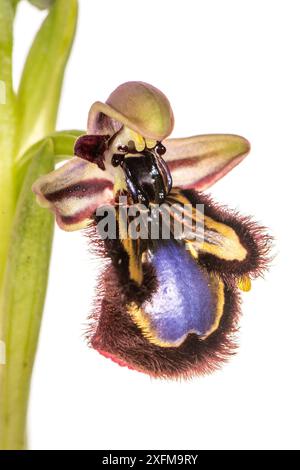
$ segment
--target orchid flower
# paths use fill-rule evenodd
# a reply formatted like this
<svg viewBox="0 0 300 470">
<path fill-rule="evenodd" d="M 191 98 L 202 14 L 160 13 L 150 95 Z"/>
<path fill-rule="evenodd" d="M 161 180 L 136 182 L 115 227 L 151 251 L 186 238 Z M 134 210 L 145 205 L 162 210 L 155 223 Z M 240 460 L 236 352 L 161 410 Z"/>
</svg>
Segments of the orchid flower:
<svg viewBox="0 0 300 470">
<path fill-rule="evenodd" d="M 212 371 L 228 358 L 235 348 L 234 337 L 239 315 L 239 290 L 250 290 L 251 281 L 266 268 L 269 239 L 264 230 L 247 217 L 243 217 L 217 205 L 203 192 L 235 167 L 248 154 L 250 147 L 247 140 L 237 135 L 203 135 L 185 138 L 168 138 L 174 126 L 174 117 L 169 101 L 163 93 L 151 85 L 141 82 L 127 82 L 116 88 L 105 103 L 97 102 L 92 105 L 88 116 L 87 133 L 77 139 L 74 149 L 75 157 L 59 168 L 39 178 L 32 186 L 39 204 L 53 211 L 60 229 L 71 231 L 85 228 L 91 237 L 98 256 L 110 259 L 109 265 L 101 276 L 89 336 L 90 343 L 98 352 L 120 364 L 149 374 L 155 377 L 185 377 Z M 117 236 L 103 239 L 95 228 L 102 221 L 101 208 L 119 209 L 126 197 L 125 210 L 143 205 L 146 210 L 164 205 L 171 222 L 170 238 L 165 240 L 159 231 L 159 237 L 133 237 L 125 230 L 129 226 L 116 213 Z M 182 217 L 189 233 L 175 237 L 174 224 Z M 150 212 L 146 225 L 156 217 Z M 198 207 L 204 206 L 204 214 Z"/>
</svg>

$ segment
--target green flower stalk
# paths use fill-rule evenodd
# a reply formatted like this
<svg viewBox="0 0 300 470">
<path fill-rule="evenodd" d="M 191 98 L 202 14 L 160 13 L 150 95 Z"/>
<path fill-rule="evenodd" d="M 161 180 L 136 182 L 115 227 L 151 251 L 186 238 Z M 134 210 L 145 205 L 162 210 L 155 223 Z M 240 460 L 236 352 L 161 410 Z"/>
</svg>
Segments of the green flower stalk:
<svg viewBox="0 0 300 470">
<path fill-rule="evenodd" d="M 53 232 L 53 216 L 37 206 L 31 187 L 38 176 L 52 170 L 56 162 L 73 156 L 74 141 L 82 132 L 75 131 L 55 132 L 55 126 L 65 68 L 73 42 L 77 18 L 77 0 L 30 1 L 41 9 L 48 8 L 48 14 L 37 34 L 27 57 L 18 91 L 13 90 L 12 74 L 13 24 L 18 0 L 0 0 L 0 171 L 1 175 L 0 198 L 0 346 L 0 449 L 26 449 L 26 418 L 31 376 L 37 344 L 46 291 Z"/>
</svg>

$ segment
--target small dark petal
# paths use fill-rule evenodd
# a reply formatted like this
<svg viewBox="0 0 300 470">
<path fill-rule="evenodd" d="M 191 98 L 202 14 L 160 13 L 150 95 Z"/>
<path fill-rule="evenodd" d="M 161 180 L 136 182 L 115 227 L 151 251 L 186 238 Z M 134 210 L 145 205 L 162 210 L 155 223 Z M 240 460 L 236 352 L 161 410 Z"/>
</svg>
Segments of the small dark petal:
<svg viewBox="0 0 300 470">
<path fill-rule="evenodd" d="M 129 151 L 129 149 L 127 145 L 121 145 L 118 147 L 118 151 L 122 152 L 123 153 L 128 153 Z"/>
<path fill-rule="evenodd" d="M 117 166 L 121 165 L 124 160 L 124 156 L 123 154 L 119 155 L 121 154 L 114 154 L 112 157 L 111 163 L 113 167 L 117 167 Z"/>
<path fill-rule="evenodd" d="M 75 144 L 74 151 L 75 155 L 83 159 L 93 163 L 97 164 L 100 169 L 105 170 L 103 155 L 107 148 L 107 144 L 110 137 L 109 135 L 85 135 L 78 138 Z"/>
<path fill-rule="evenodd" d="M 165 154 L 166 153 L 166 149 L 160 142 L 156 145 L 155 149 L 158 155 L 161 156 Z"/>
</svg>

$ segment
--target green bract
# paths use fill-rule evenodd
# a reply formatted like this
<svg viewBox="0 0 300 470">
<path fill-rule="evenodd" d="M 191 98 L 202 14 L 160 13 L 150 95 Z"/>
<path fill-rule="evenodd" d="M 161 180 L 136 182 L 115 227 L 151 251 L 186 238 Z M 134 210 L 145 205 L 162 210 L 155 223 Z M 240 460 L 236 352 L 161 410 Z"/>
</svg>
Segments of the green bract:
<svg viewBox="0 0 300 470">
<path fill-rule="evenodd" d="M 54 1 L 55 0 L 29 0 L 30 3 L 35 6 L 39 8 L 40 9 L 45 9 L 50 7 Z"/>
<path fill-rule="evenodd" d="M 54 132 L 64 72 L 75 34 L 77 15 L 77 0 L 34 0 L 30 2 L 40 8 L 49 8 L 49 12 L 34 40 L 26 60 L 18 91 L 13 90 L 12 74 L 13 23 L 18 0 L 0 0 L 0 81 L 1 86 L 0 115 L 0 171 L 1 175 L 0 196 L 1 209 L 0 214 L 0 340 L 6 351 L 6 364 L 0 363 L 0 449 L 23 449 L 26 445 L 26 416 L 31 374 L 37 342 L 46 290 L 53 231 L 53 216 L 37 206 L 31 187 L 38 176 L 53 169 L 56 162 L 73 156 L 74 141 L 82 132 L 76 131 Z"/>
</svg>

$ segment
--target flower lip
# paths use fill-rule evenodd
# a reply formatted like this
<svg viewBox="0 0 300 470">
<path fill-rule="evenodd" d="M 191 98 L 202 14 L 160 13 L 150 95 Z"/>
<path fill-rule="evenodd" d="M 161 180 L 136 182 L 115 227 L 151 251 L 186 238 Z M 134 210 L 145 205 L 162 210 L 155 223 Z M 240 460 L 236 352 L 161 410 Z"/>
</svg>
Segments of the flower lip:
<svg viewBox="0 0 300 470">
<path fill-rule="evenodd" d="M 135 155 L 123 158 L 120 164 L 124 172 L 126 184 L 134 203 L 144 203 L 147 207 L 150 203 L 159 204 L 163 203 L 172 186 L 172 179 L 168 167 L 164 164 L 162 164 L 161 159 L 154 151 L 144 150 L 141 154 Z"/>
<path fill-rule="evenodd" d="M 153 139 L 160 141 L 164 139 L 172 132 L 174 124 L 174 118 L 171 106 L 167 98 L 160 90 L 149 84 L 142 82 L 134 82 L 126 82 L 113 91 L 105 103 L 99 101 L 94 103 L 90 110 L 88 120 L 88 134 L 101 134 L 110 130 L 110 134 L 116 133 L 120 128 L 119 123 L 133 130 L 145 138 Z M 108 116 L 111 120 L 106 120 Z"/>
</svg>

